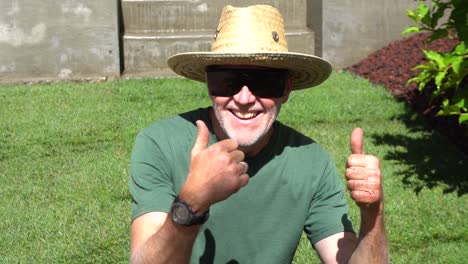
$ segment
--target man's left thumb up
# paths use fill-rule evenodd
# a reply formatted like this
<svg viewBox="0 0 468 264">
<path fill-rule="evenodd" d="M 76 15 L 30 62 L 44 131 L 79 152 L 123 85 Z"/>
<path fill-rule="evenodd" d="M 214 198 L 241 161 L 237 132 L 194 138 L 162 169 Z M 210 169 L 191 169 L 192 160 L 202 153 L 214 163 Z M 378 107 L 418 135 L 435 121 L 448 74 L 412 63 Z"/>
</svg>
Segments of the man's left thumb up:
<svg viewBox="0 0 468 264">
<path fill-rule="evenodd" d="M 360 128 L 355 128 L 352 133 L 351 136 L 350 141 L 350 145 L 352 153 L 353 154 L 364 154 L 363 149 L 363 130 Z"/>
</svg>

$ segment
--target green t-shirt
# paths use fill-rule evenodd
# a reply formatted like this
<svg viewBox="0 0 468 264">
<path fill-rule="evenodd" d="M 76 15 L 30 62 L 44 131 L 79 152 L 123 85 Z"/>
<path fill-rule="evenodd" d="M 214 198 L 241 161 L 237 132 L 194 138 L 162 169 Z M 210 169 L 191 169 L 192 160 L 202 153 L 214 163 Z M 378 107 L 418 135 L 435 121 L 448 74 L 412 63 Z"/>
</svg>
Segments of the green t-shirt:
<svg viewBox="0 0 468 264">
<path fill-rule="evenodd" d="M 202 227 L 194 245 L 191 263 L 290 263 L 304 230 L 312 244 L 335 233 L 353 230 L 347 215 L 348 209 L 342 184 L 335 166 L 327 152 L 311 139 L 276 121 L 271 143 L 253 158 L 248 158 L 250 180 L 248 184 L 226 200 L 211 206 L 209 219 Z M 197 137 L 196 120 L 203 120 L 210 130 L 210 145 L 217 141 L 209 120 L 208 107 L 179 115 L 157 122 L 141 131 L 137 136 L 132 156 L 130 174 L 130 189 L 132 196 L 132 219 L 149 212 L 158 211 L 168 212 L 174 199 L 179 192 L 187 176 L 190 163 L 191 150 Z"/>
</svg>

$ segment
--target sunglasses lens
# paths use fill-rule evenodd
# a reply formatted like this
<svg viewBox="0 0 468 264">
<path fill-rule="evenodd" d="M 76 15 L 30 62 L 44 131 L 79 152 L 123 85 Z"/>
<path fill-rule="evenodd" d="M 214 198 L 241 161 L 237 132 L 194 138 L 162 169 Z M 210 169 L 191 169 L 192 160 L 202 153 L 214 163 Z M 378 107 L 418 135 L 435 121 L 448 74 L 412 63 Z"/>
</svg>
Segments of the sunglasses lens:
<svg viewBox="0 0 468 264">
<path fill-rule="evenodd" d="M 218 68 L 208 68 L 206 71 L 206 80 L 210 95 L 227 97 L 235 95 L 241 90 L 243 86 L 247 86 L 252 93 L 256 96 L 264 98 L 278 98 L 283 96 L 284 94 L 288 78 L 288 71 L 281 69 L 224 69 L 216 67 Z"/>
<path fill-rule="evenodd" d="M 237 78 L 237 75 L 230 72 L 218 71 L 206 72 L 206 73 L 206 80 L 210 95 L 215 96 L 232 96 L 238 93 L 242 87 L 239 87 L 240 85 Z"/>
</svg>

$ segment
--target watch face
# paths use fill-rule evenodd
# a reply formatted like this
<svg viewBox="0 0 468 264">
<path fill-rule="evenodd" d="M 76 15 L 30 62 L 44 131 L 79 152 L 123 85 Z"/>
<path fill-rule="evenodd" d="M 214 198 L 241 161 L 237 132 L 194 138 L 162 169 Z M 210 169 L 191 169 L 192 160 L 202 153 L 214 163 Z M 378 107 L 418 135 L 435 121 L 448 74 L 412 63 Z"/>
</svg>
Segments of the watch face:
<svg viewBox="0 0 468 264">
<path fill-rule="evenodd" d="M 201 224 L 205 223 L 209 216 L 209 211 L 205 212 L 203 215 L 199 216 L 196 215 L 185 202 L 181 200 L 177 197 L 173 203 L 171 207 L 170 214 L 172 219 L 174 223 L 181 225 L 188 226 Z"/>
<path fill-rule="evenodd" d="M 187 209 L 187 208 L 182 205 L 178 204 L 174 204 L 173 208 L 172 209 L 172 216 L 174 221 L 179 224 L 186 224 L 189 222 L 190 218 L 190 214 Z"/>
</svg>

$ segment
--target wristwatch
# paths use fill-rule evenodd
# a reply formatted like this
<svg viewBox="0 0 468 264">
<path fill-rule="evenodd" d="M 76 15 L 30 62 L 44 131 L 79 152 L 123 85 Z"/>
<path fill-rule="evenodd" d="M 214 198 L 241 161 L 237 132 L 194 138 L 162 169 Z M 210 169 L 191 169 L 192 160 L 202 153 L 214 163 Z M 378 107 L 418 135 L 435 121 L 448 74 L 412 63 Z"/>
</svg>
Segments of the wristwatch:
<svg viewBox="0 0 468 264">
<path fill-rule="evenodd" d="M 171 207 L 170 213 L 173 221 L 179 225 L 187 226 L 200 225 L 206 222 L 209 217 L 209 210 L 202 215 L 196 215 L 192 210 L 189 205 L 182 200 L 177 196 Z"/>
</svg>

